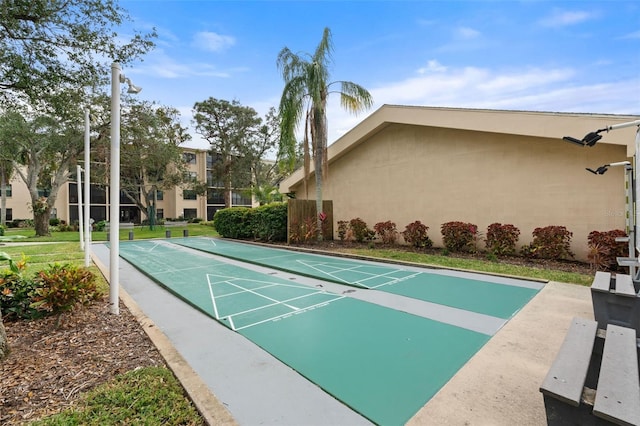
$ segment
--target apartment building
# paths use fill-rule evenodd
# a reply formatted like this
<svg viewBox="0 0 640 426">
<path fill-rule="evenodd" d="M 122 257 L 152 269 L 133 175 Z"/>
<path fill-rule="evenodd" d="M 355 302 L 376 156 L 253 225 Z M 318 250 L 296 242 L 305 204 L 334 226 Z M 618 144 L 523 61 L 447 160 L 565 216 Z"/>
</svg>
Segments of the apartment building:
<svg viewBox="0 0 640 426">
<path fill-rule="evenodd" d="M 183 157 L 187 163 L 187 168 L 192 178 L 207 182 L 208 187 L 206 195 L 198 196 L 194 192 L 177 187 L 167 191 L 159 191 L 157 195 L 157 218 L 175 219 L 179 218 L 188 219 L 199 218 L 210 221 L 217 210 L 224 208 L 224 190 L 221 182 L 216 182 L 213 176 L 213 166 L 217 157 L 207 150 L 183 148 Z M 33 215 L 30 208 L 31 202 L 27 187 L 17 175 L 2 189 L 7 193 L 7 221 L 18 219 L 31 219 Z M 78 220 L 78 198 L 84 195 L 84 189 L 79 196 L 77 182 L 69 181 L 60 190 L 51 216 L 72 223 Z M 94 221 L 109 220 L 109 189 L 91 185 L 90 194 L 90 216 Z M 121 192 L 120 199 L 120 221 L 139 223 L 147 217 Z M 240 190 L 231 190 L 232 206 L 242 206 L 251 207 L 255 204 L 247 194 Z M 48 196 L 47 191 L 41 191 L 40 196 Z"/>
</svg>

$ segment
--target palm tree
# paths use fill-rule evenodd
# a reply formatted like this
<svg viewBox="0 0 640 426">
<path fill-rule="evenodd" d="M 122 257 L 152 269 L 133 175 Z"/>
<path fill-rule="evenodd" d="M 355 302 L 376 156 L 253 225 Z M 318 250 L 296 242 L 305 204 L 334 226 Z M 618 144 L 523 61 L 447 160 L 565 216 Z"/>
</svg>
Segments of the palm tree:
<svg viewBox="0 0 640 426">
<path fill-rule="evenodd" d="M 293 168 L 295 159 L 296 145 L 295 130 L 301 119 L 304 118 L 304 148 L 305 192 L 310 171 L 310 160 L 309 137 L 311 141 L 311 148 L 314 165 L 316 188 L 316 204 L 318 232 L 318 239 L 322 241 L 322 221 L 320 217 L 322 210 L 322 183 L 328 172 L 327 149 L 327 130 L 326 107 L 327 99 L 330 93 L 339 93 L 341 106 L 350 112 L 357 113 L 371 107 L 373 103 L 370 93 L 360 85 L 346 81 L 330 81 L 329 67 L 333 48 L 330 29 L 325 27 L 322 39 L 313 54 L 294 54 L 285 46 L 278 55 L 277 64 L 285 83 L 279 107 L 281 127 L 280 152 L 289 168 Z M 339 89 L 332 89 L 337 85 Z"/>
</svg>

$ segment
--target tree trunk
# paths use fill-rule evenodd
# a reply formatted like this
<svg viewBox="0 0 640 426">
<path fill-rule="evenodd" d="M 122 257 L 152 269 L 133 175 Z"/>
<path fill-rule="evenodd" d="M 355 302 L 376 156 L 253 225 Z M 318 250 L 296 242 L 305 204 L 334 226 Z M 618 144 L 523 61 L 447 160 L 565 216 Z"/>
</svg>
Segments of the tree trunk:
<svg viewBox="0 0 640 426">
<path fill-rule="evenodd" d="M 1 193 L 0 204 L 0 225 L 5 226 L 6 224 L 6 187 L 5 172 L 4 167 L 0 167 L 0 189 Z"/>
<path fill-rule="evenodd" d="M 323 237 L 322 221 L 319 214 L 323 211 L 322 186 L 322 156 L 316 152 L 315 159 L 315 170 L 316 192 L 316 217 L 318 234 L 317 241 L 323 241 L 324 235 Z"/>
<path fill-rule="evenodd" d="M 0 311 L 0 361 L 1 361 L 8 356 L 9 352 L 9 348 L 7 340 L 6 332 L 3 323 L 1 309 Z"/>
<path fill-rule="evenodd" d="M 36 236 L 50 236 L 49 225 L 50 212 L 50 208 L 48 206 L 44 211 L 40 210 L 34 212 L 34 225 L 36 233 Z"/>
</svg>

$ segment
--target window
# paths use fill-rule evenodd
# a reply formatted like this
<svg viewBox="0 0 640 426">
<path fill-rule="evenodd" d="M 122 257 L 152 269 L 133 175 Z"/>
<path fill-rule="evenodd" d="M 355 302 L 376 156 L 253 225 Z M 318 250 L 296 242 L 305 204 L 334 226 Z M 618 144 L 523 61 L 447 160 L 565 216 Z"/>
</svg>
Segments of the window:
<svg viewBox="0 0 640 426">
<path fill-rule="evenodd" d="M 162 201 L 163 200 L 163 196 L 164 194 L 162 190 L 157 190 L 156 193 L 156 198 L 158 201 Z"/>
<path fill-rule="evenodd" d="M 72 204 L 78 204 L 78 200 L 77 183 L 69 183 L 69 203 Z"/>
<path fill-rule="evenodd" d="M 91 204 L 105 204 L 107 203 L 107 199 L 106 192 L 105 188 L 97 187 L 99 186 L 90 185 L 90 200 Z"/>
<path fill-rule="evenodd" d="M 193 219 L 197 217 L 197 209 L 194 209 L 190 208 L 188 209 L 184 209 L 183 211 L 183 215 L 184 219 L 188 220 L 189 219 Z"/>
<path fill-rule="evenodd" d="M 252 205 L 252 201 L 250 196 L 243 195 L 243 194 L 239 192 L 233 191 L 232 194 L 232 206 L 250 206 Z"/>
<path fill-rule="evenodd" d="M 6 197 L 11 197 L 12 195 L 12 185 L 10 184 L 6 184 L 4 188 L 6 192 Z M 0 195 L 2 195 L 2 188 L 0 188 Z"/>
<path fill-rule="evenodd" d="M 7 221 L 11 221 L 13 220 L 12 209 L 13 208 L 6 208 L 6 219 Z"/>
<path fill-rule="evenodd" d="M 157 219 L 163 219 L 164 217 L 164 210 L 161 208 L 160 208 L 156 210 L 156 215 Z"/>
<path fill-rule="evenodd" d="M 223 191 L 210 188 L 207 191 L 207 204 L 220 204 L 224 205 L 225 204 L 224 195 Z"/>
<path fill-rule="evenodd" d="M 183 190 L 183 200 L 196 200 L 197 198 L 196 192 L 192 190 Z"/>
<path fill-rule="evenodd" d="M 184 152 L 183 155 L 183 159 L 187 164 L 191 164 L 195 165 L 196 163 L 196 154 L 191 152 Z"/>
<path fill-rule="evenodd" d="M 50 194 L 50 189 L 38 189 L 38 197 L 48 197 Z M 77 189 L 76 190 L 77 192 Z"/>
</svg>

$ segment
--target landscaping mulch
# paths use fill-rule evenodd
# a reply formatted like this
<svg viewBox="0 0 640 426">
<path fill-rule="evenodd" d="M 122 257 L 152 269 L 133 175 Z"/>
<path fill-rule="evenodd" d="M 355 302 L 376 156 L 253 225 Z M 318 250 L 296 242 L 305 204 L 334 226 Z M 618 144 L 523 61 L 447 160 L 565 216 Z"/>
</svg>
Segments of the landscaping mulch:
<svg viewBox="0 0 640 426">
<path fill-rule="evenodd" d="M 164 360 L 136 320 L 121 302 L 120 315 L 114 315 L 110 313 L 108 296 L 88 306 L 80 308 L 63 316 L 60 327 L 56 328 L 56 316 L 30 321 L 4 322 L 11 351 L 8 357 L 0 363 L 0 425 L 19 425 L 57 413 L 73 404 L 80 394 L 108 381 L 117 375 L 142 367 L 164 365 Z"/>
</svg>

